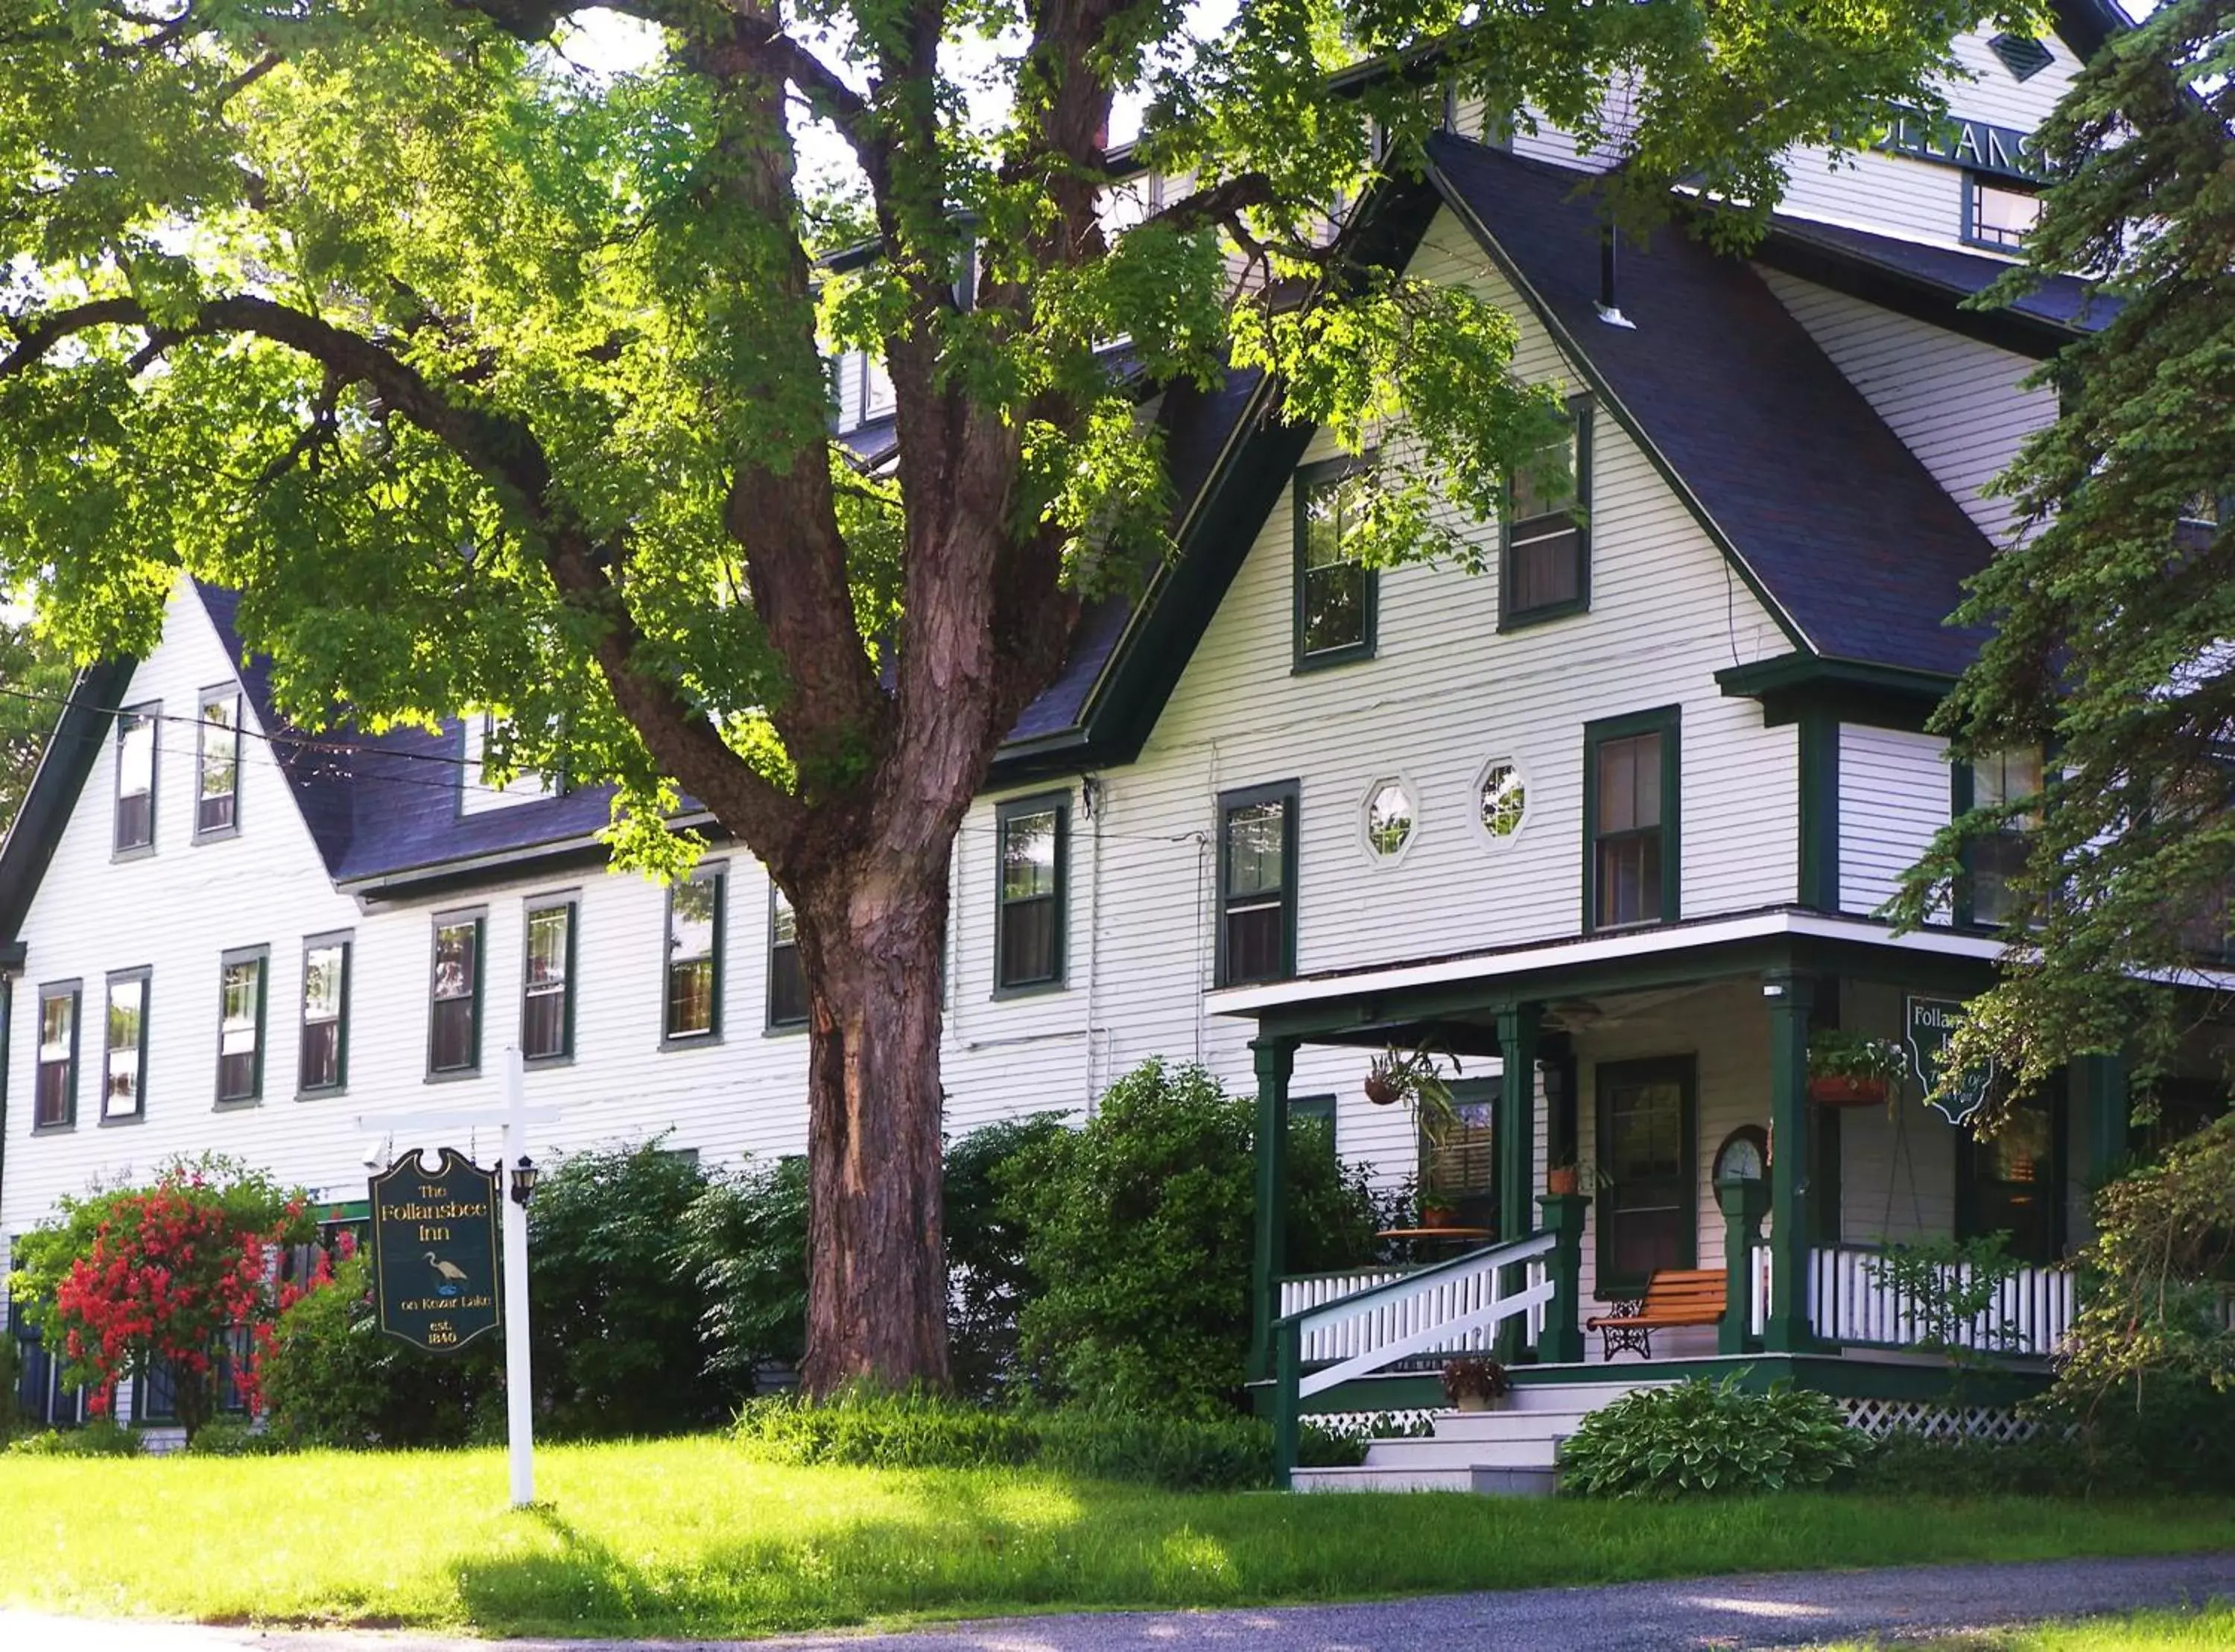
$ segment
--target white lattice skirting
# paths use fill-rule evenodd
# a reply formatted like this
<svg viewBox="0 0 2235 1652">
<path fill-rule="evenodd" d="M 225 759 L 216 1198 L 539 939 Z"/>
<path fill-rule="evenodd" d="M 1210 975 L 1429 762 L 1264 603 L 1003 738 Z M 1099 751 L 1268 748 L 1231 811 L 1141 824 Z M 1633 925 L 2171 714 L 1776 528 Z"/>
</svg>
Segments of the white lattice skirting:
<svg viewBox="0 0 2235 1652">
<path fill-rule="evenodd" d="M 1910 1432 L 1934 1440 L 1976 1439 L 1991 1443 L 2006 1443 L 2031 1438 L 2038 1427 L 2009 1408 L 1983 1406 L 1950 1407 L 1912 1400 L 1848 1398 L 1839 1401 L 1849 1427 L 1877 1439 L 1898 1432 Z"/>
</svg>

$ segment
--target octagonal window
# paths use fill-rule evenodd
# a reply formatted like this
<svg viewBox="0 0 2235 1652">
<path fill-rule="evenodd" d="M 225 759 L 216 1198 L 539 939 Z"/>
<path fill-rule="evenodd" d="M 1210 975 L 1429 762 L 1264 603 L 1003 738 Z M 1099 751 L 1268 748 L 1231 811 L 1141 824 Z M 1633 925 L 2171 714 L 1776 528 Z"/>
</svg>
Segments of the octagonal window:
<svg viewBox="0 0 2235 1652">
<path fill-rule="evenodd" d="M 1375 856 L 1393 857 L 1403 850 L 1415 830 L 1415 806 L 1407 787 L 1400 780 L 1390 779 L 1376 782 L 1367 801 L 1366 826 L 1367 841 Z"/>
<path fill-rule="evenodd" d="M 1510 839 L 1521 827 L 1525 812 L 1525 781 L 1516 765 L 1503 761 L 1491 763 L 1484 772 L 1480 792 L 1480 820 L 1485 830 L 1495 839 Z"/>
</svg>

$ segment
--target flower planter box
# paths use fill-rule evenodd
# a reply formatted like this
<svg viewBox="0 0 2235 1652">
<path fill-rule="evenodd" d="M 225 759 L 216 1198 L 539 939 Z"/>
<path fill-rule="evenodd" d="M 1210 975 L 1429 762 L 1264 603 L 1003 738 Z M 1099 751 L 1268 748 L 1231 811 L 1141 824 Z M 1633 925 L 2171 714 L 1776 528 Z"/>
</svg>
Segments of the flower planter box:
<svg viewBox="0 0 2235 1652">
<path fill-rule="evenodd" d="M 1884 1105 L 1888 1095 L 1888 1082 L 1884 1079 L 1860 1079 L 1842 1075 L 1826 1075 L 1809 1078 L 1806 1089 L 1810 1100 L 1837 1108 Z"/>
</svg>

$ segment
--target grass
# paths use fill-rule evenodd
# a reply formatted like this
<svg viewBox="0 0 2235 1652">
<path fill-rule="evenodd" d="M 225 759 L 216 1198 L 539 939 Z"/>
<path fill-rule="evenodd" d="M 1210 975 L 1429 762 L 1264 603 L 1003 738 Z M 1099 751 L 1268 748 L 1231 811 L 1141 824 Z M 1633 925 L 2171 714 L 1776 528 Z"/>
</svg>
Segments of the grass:
<svg viewBox="0 0 2235 1652">
<path fill-rule="evenodd" d="M 2235 1604 L 2217 1602 L 2199 1611 L 2159 1611 L 1968 1634 L 1956 1636 L 1894 1643 L 1914 1652 L 2220 1652 L 2235 1644 Z M 1825 1652 L 1876 1652 L 1887 1642 L 1856 1643 L 1845 1649 L 1826 1649 Z"/>
<path fill-rule="evenodd" d="M 2235 1544 L 2235 1501 L 2092 1505 L 2029 1499 L 1901 1501 L 1817 1494 L 1662 1505 L 1418 1496 L 1184 1495 L 1025 1472 L 790 1468 L 757 1462 L 723 1439 L 547 1448 L 539 1457 L 540 1510 L 507 1512 L 501 1452 L 102 1460 L 1 1456 L 0 1603 L 65 1613 L 469 1629 L 488 1634 L 717 1636 L 1042 1610 L 1262 1603 L 1797 1568 L 2193 1551 Z"/>
</svg>

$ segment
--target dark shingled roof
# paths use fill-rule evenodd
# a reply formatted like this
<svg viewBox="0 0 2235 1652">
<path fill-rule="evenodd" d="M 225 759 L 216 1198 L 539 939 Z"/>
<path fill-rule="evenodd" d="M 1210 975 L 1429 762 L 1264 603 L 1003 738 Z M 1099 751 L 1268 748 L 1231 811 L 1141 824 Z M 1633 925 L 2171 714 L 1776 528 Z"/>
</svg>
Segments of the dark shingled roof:
<svg viewBox="0 0 2235 1652">
<path fill-rule="evenodd" d="M 1696 513 L 1760 591 L 1819 654 L 1926 671 L 1960 672 L 1980 639 L 1942 624 L 1961 598 L 1961 580 L 1988 560 L 1989 543 L 1744 261 L 1721 257 L 1675 228 L 1622 249 L 1618 304 L 1634 330 L 1599 321 L 1600 218 L 1578 175 L 1447 135 L 1428 145 L 1438 183 L 1612 403 L 1612 410 L 1691 497 Z"/>
<path fill-rule="evenodd" d="M 1812 249 L 1943 293 L 1952 304 L 1982 292 L 2012 269 L 2010 262 L 1990 256 L 1897 238 L 1851 227 L 1779 215 L 1773 220 L 1772 241 Z M 2049 278 L 2006 307 L 2017 314 L 2070 331 L 2099 330 L 2117 315 L 2123 301 L 2110 294 L 2091 295 L 2080 278 L 2061 275 Z"/>
</svg>

